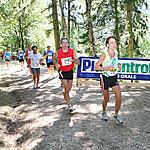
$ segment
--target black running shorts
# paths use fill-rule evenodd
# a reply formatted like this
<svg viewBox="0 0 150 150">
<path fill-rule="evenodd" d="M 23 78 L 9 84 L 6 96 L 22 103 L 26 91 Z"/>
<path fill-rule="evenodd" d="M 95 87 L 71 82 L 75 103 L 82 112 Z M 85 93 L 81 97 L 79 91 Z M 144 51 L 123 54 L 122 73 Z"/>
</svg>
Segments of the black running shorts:
<svg viewBox="0 0 150 150">
<path fill-rule="evenodd" d="M 54 65 L 53 62 L 49 62 L 51 63 L 47 63 L 47 65 L 48 69 L 51 65 Z"/>
<path fill-rule="evenodd" d="M 10 62 L 8 61 L 11 61 L 6 59 L 5 61 Z"/>
<path fill-rule="evenodd" d="M 24 59 L 19 59 L 19 62 L 24 62 Z"/>
<path fill-rule="evenodd" d="M 113 76 L 107 77 L 103 75 L 102 76 L 104 84 L 104 90 L 108 90 L 110 86 L 110 88 L 111 88 L 117 85 L 119 85 L 117 78 L 117 75 Z"/>
<path fill-rule="evenodd" d="M 59 79 L 73 80 L 73 70 L 69 70 L 71 71 L 59 71 Z"/>
</svg>

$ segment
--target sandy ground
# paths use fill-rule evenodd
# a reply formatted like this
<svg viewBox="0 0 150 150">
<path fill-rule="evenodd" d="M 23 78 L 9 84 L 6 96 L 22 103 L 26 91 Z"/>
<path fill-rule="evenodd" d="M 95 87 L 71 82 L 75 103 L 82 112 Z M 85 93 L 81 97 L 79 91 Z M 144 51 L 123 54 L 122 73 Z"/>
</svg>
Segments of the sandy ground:
<svg viewBox="0 0 150 150">
<path fill-rule="evenodd" d="M 41 70 L 41 82 L 40 84 L 41 88 L 37 90 L 32 90 L 32 81 L 26 69 L 24 71 L 20 71 L 20 67 L 17 62 L 13 62 L 8 70 L 5 65 L 0 65 L 0 150 L 149 150 L 150 148 L 150 82 L 139 83 L 121 82 L 123 100 L 120 114 L 124 120 L 124 125 L 117 125 L 112 119 L 112 115 L 114 111 L 114 95 L 110 93 L 110 101 L 108 105 L 108 111 L 109 119 L 106 123 L 100 120 L 100 114 L 102 98 L 102 94 L 99 89 L 99 81 L 89 80 L 85 85 L 79 85 L 77 88 L 75 79 L 71 93 L 72 102 L 74 105 L 75 110 L 73 114 L 69 113 L 63 101 L 62 90 L 57 73 L 55 73 L 55 79 L 50 79 L 47 73 L 47 70 L 44 66 Z"/>
</svg>

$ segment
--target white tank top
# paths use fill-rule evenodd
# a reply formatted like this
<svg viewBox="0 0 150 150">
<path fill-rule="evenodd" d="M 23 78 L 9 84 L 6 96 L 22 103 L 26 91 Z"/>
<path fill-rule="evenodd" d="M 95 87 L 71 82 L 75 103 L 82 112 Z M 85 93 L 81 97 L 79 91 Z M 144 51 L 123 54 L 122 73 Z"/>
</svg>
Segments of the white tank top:
<svg viewBox="0 0 150 150">
<path fill-rule="evenodd" d="M 105 57 L 105 59 L 102 64 L 103 67 L 113 66 L 114 68 L 114 70 L 113 71 L 107 70 L 102 71 L 102 74 L 106 76 L 106 77 L 115 76 L 117 74 L 118 70 L 118 54 L 117 50 L 114 50 L 115 55 L 113 56 L 115 57 L 110 57 L 110 55 L 109 55 L 107 50 L 104 51 Z"/>
</svg>

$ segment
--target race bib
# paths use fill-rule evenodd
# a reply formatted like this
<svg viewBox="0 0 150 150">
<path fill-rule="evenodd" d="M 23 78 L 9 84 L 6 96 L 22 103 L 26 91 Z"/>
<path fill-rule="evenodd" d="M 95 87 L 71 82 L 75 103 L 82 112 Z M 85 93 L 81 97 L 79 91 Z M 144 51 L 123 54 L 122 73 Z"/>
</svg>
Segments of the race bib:
<svg viewBox="0 0 150 150">
<path fill-rule="evenodd" d="M 52 59 L 52 56 L 48 56 L 48 59 Z"/>
<path fill-rule="evenodd" d="M 62 64 L 62 66 L 67 66 L 73 64 L 71 63 L 73 62 L 69 61 L 73 59 L 70 57 L 66 57 L 68 58 L 61 58 Z"/>
</svg>

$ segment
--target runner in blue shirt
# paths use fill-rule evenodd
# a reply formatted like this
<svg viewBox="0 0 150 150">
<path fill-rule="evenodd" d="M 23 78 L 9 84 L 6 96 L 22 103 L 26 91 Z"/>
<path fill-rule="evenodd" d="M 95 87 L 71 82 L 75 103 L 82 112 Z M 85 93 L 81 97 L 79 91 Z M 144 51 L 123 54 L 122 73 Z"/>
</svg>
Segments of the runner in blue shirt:
<svg viewBox="0 0 150 150">
<path fill-rule="evenodd" d="M 7 67 L 9 67 L 9 65 L 11 58 L 11 54 L 10 47 L 8 47 L 6 53 L 5 51 L 4 57 Z"/>
<path fill-rule="evenodd" d="M 50 78 L 52 76 L 53 79 L 54 77 L 54 70 L 53 57 L 54 53 L 50 48 L 52 47 L 48 46 L 47 45 L 47 50 L 44 50 L 44 54 L 43 55 L 46 59 L 47 66 L 48 68 L 48 73 L 50 74 Z"/>
<path fill-rule="evenodd" d="M 21 50 L 23 49 L 19 48 L 18 56 L 20 64 L 21 64 L 21 70 L 23 70 L 24 64 L 24 58 L 25 52 Z"/>
</svg>

